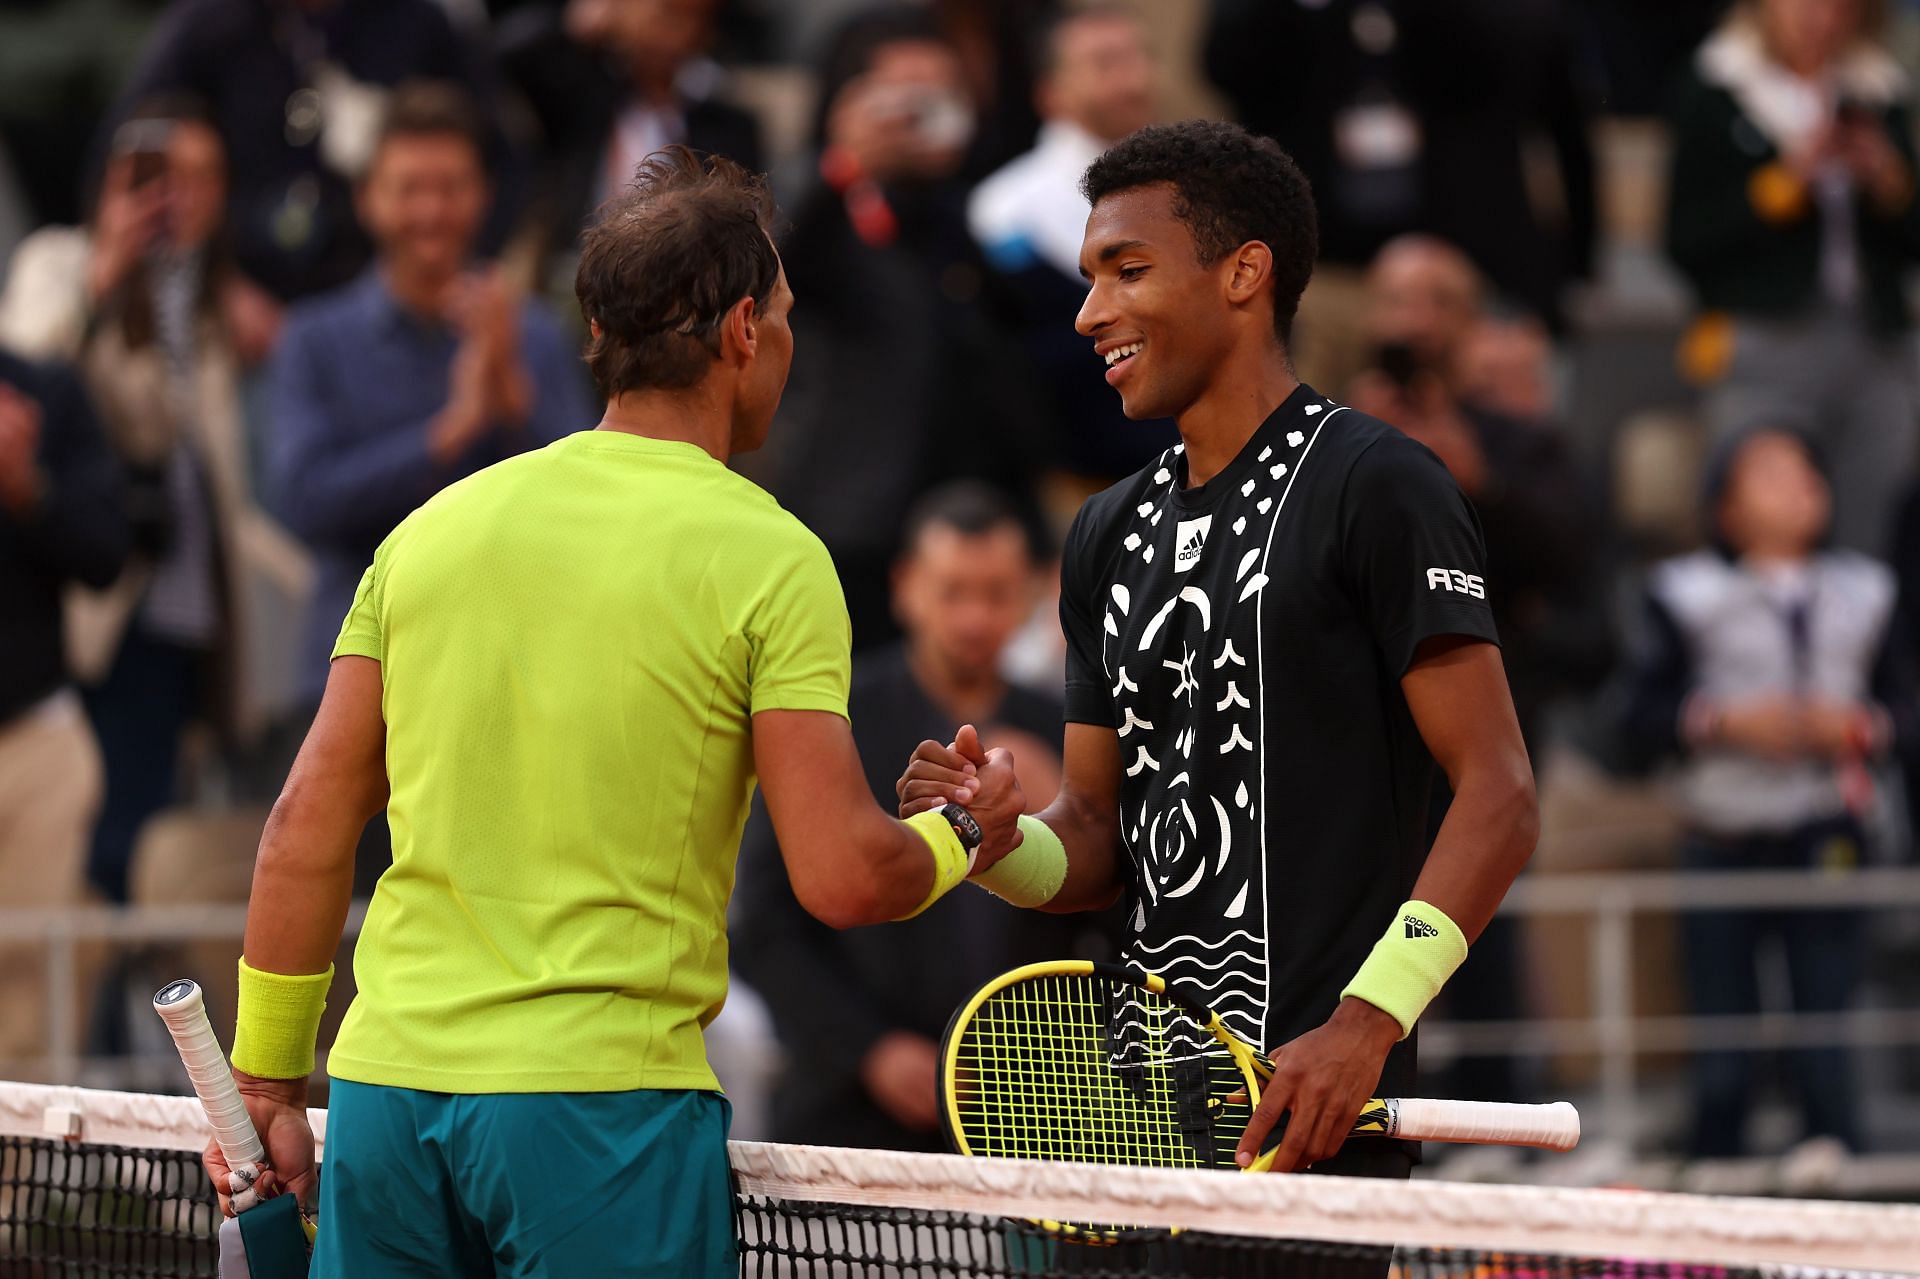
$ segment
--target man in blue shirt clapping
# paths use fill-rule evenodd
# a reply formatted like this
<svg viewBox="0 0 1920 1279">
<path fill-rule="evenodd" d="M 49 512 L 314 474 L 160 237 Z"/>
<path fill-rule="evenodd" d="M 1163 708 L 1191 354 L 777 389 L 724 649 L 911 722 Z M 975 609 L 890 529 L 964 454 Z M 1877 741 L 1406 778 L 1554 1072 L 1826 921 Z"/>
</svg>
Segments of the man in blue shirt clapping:
<svg viewBox="0 0 1920 1279">
<path fill-rule="evenodd" d="M 385 535 L 408 513 L 447 485 L 495 462 L 593 424 L 573 344 L 547 309 L 510 293 L 495 270 L 477 268 L 471 257 L 491 196 L 475 112 L 462 91 L 447 85 L 418 83 L 396 91 L 358 194 L 359 214 L 377 245 L 376 262 L 357 281 L 294 307 L 273 364 L 270 460 L 281 516 L 313 550 L 318 576 L 303 640 L 302 681 L 316 705 L 324 683 L 330 650 L 364 567 Z"/>
</svg>

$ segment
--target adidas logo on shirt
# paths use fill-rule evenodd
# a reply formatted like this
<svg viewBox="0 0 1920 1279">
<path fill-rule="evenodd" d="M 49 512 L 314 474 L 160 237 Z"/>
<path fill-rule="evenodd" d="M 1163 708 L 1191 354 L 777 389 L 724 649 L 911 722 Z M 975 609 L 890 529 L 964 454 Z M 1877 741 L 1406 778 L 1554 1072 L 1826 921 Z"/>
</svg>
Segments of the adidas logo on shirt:
<svg viewBox="0 0 1920 1279">
<path fill-rule="evenodd" d="M 1190 570 L 1201 558 L 1213 516 L 1209 514 L 1190 521 L 1182 521 L 1177 524 L 1175 535 L 1176 551 L 1174 561 L 1174 571 L 1179 574 Z"/>
<path fill-rule="evenodd" d="M 1405 915 L 1403 919 L 1405 930 L 1405 937 L 1409 939 L 1435 937 L 1439 936 L 1439 930 L 1432 925 L 1411 915 Z"/>
</svg>

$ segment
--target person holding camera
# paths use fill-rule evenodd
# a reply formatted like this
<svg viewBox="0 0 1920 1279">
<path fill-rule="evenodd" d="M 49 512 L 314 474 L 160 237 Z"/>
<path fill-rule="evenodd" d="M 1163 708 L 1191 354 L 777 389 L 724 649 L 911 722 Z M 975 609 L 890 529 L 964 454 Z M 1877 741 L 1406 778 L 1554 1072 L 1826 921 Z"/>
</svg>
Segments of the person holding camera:
<svg viewBox="0 0 1920 1279">
<path fill-rule="evenodd" d="M 1698 51 L 1675 111 L 1667 249 L 1696 292 L 1702 310 L 1682 347 L 1682 366 L 1709 390 L 1708 413 L 1717 438 L 1726 439 L 1759 425 L 1786 421 L 1812 424 L 1831 465 L 1835 497 L 1834 538 L 1840 545 L 1883 555 L 1896 498 L 1911 476 L 1920 396 L 1916 392 L 1906 271 L 1920 255 L 1920 220 L 1906 74 L 1874 40 L 1886 17 L 1884 0 L 1743 0 Z"/>
<path fill-rule="evenodd" d="M 316 557 L 316 581 L 301 640 L 298 683 L 310 707 L 320 702 L 332 646 L 371 552 L 404 516 L 448 485 L 504 458 L 556 441 L 591 417 L 575 354 L 552 312 L 535 301 L 515 295 L 499 269 L 476 260 L 479 235 L 492 194 L 480 115 L 471 97 L 453 83 L 420 81 L 401 86 L 391 100 L 358 192 L 359 208 L 378 249 L 374 264 L 350 285 L 295 305 L 270 375 L 275 435 L 268 467 L 280 512 Z"/>
<path fill-rule="evenodd" d="M 963 169 L 977 120 L 959 56 L 928 12 L 896 5 L 856 15 L 842 28 L 822 66 L 818 143 L 807 172 L 787 176 L 781 204 L 792 220 L 780 246 L 802 304 L 793 323 L 806 357 L 793 369 L 772 451 L 754 464 L 753 474 L 828 545 L 841 576 L 858 650 L 897 635 L 887 583 L 902 521 L 912 500 L 942 480 L 980 478 L 1016 496 L 1026 513 L 1037 466 L 1031 453 L 1046 424 L 1032 385 L 1003 326 L 1010 310 L 966 226 Z"/>
<path fill-rule="evenodd" d="M 89 226 L 41 228 L 19 248 L 3 303 L 4 338 L 26 354 L 74 364 L 122 469 L 132 548 L 123 573 L 69 599 L 67 653 L 103 756 L 107 789 L 89 854 L 88 879 L 106 900 L 123 903 L 134 895 L 131 873 L 143 826 L 178 797 L 180 744 L 190 724 L 206 724 L 226 739 L 249 739 L 291 695 L 285 680 L 275 681 L 274 644 L 255 622 L 303 605 L 309 569 L 304 552 L 259 509 L 253 491 L 243 372 L 271 344 L 271 317 L 260 316 L 233 257 L 227 220 L 228 152 L 212 116 L 198 98 L 172 93 L 142 101 L 116 131 Z"/>
</svg>

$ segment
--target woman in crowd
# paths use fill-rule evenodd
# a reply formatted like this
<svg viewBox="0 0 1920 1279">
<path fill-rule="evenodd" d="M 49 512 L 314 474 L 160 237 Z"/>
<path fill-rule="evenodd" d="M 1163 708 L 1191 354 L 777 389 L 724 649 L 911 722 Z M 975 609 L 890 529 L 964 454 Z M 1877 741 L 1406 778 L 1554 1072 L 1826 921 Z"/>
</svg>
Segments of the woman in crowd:
<svg viewBox="0 0 1920 1279">
<path fill-rule="evenodd" d="M 69 655 L 104 757 L 107 791 L 87 863 L 90 884 L 110 901 L 128 901 L 136 842 L 147 819 L 176 801 L 183 735 L 198 722 L 229 738 L 263 717 L 259 675 L 244 665 L 241 638 L 245 617 L 283 615 L 306 588 L 305 554 L 258 511 L 251 496 L 242 382 L 244 364 L 262 355 L 224 236 L 227 173 L 221 136 L 192 100 L 166 99 L 147 103 L 117 133 L 91 227 L 44 229 L 19 249 L 4 311 L 16 331 L 30 320 L 36 331 L 16 334 L 37 355 L 75 362 L 127 477 L 126 498 L 136 551 L 116 583 L 70 600 Z"/>
<path fill-rule="evenodd" d="M 1894 502 L 1911 471 L 1917 411 L 1905 270 L 1920 254 L 1920 226 L 1905 74 L 1873 40 L 1884 20 L 1885 0 L 1742 0 L 1697 53 L 1675 116 L 1667 249 L 1697 292 L 1702 311 L 1683 349 L 1683 365 L 1711 389 L 1708 415 L 1722 438 L 1764 423 L 1814 424 L 1834 469 L 1836 538 L 1842 545 L 1884 554 Z"/>
</svg>

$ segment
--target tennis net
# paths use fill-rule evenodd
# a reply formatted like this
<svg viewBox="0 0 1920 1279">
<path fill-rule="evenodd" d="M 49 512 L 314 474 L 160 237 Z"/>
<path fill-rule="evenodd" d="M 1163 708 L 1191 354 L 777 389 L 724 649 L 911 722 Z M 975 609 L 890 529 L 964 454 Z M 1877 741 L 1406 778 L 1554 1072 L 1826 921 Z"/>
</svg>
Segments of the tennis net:
<svg viewBox="0 0 1920 1279">
<path fill-rule="evenodd" d="M 1355 1180 L 1071 1165 L 734 1142 L 732 1149 L 743 1276 L 849 1279 L 1174 1276 L 1309 1279 L 1757 1279 L 1920 1274 L 1920 1206 L 1740 1199 L 1653 1193 Z M 216 1210 L 197 1158 L 207 1127 L 194 1099 L 0 1083 L 0 1277 L 11 1279 L 214 1276 Z M 1087 1232 L 1086 1223 L 1125 1224 L 1126 1230 Z M 314 1125 L 324 1151 L 324 1111 Z"/>
</svg>

